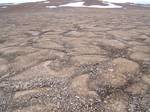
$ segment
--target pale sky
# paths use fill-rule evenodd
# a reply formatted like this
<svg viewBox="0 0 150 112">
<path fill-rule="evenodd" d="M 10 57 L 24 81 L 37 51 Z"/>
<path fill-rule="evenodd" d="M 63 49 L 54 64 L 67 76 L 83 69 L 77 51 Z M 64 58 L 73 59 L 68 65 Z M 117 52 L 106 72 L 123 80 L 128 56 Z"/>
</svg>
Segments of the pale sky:
<svg viewBox="0 0 150 112">
<path fill-rule="evenodd" d="M 150 0 L 103 0 L 105 1 L 117 3 L 127 3 L 125 2 L 135 3 L 146 4 L 150 4 Z"/>
<path fill-rule="evenodd" d="M 45 1 L 47 0 L 0 0 L 0 3 L 10 3 L 17 4 L 21 3 L 34 2 Z"/>
<path fill-rule="evenodd" d="M 150 4 L 150 0 L 102 0 L 105 1 L 117 3 L 124 3 L 128 2 L 133 3 L 148 4 Z M 47 0 L 0 0 L 0 3 L 12 3 L 16 4 L 21 3 L 32 2 L 45 1 Z"/>
</svg>

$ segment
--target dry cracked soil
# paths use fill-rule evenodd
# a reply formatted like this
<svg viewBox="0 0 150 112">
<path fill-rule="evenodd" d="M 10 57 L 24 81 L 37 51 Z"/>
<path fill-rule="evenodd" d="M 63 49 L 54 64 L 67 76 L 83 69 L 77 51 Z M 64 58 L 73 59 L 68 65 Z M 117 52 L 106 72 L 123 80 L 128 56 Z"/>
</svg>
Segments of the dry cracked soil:
<svg viewBox="0 0 150 112">
<path fill-rule="evenodd" d="M 35 5 L 31 4 L 27 5 L 11 6 L 6 9 L 0 9 L 0 112 L 150 112 L 150 9 L 143 8 L 123 9 L 106 9 L 72 8 L 60 8 L 56 9 L 36 8 L 40 5 L 39 3 Z"/>
</svg>

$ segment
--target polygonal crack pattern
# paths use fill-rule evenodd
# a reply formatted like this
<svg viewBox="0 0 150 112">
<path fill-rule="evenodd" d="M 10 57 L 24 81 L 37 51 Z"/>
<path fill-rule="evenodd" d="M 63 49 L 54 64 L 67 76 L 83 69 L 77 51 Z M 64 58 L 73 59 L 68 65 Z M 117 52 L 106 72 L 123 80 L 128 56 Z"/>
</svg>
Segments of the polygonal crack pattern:
<svg viewBox="0 0 150 112">
<path fill-rule="evenodd" d="M 150 29 L 150 11 L 145 9 L 139 10 L 135 9 L 129 10 L 104 10 L 106 9 L 101 10 L 85 8 L 79 10 L 78 8 L 71 8 L 54 9 L 47 10 L 38 8 L 36 11 L 32 7 L 32 11 L 27 11 L 27 9 L 13 10 L 16 6 L 13 7 L 11 13 L 7 12 L 0 13 L 0 112 L 149 112 L 150 110 Z M 57 0 L 59 4 L 61 2 Z"/>
</svg>

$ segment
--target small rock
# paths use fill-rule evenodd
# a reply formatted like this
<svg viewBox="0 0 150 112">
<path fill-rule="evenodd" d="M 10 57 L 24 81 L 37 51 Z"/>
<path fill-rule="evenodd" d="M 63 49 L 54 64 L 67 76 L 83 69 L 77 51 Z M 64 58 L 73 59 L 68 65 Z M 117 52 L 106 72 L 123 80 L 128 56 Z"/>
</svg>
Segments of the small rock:
<svg viewBox="0 0 150 112">
<path fill-rule="evenodd" d="M 70 32 L 63 34 L 66 36 L 73 36 L 77 37 L 82 36 L 82 33 L 77 31 L 70 31 Z"/>
<path fill-rule="evenodd" d="M 31 30 L 26 33 L 33 36 L 37 36 L 41 34 L 40 33 L 39 31 Z"/>
</svg>

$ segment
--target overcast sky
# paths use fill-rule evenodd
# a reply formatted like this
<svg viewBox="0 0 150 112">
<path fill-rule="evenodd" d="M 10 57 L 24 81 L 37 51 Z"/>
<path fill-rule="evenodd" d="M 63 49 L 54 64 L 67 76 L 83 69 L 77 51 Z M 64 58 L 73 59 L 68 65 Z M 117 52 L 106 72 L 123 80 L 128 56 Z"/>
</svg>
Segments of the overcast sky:
<svg viewBox="0 0 150 112">
<path fill-rule="evenodd" d="M 32 2 L 45 1 L 47 0 L 0 0 L 0 3 L 12 3 L 16 4 L 21 3 Z"/>
<path fill-rule="evenodd" d="M 119 3 L 124 3 L 128 2 L 135 3 L 148 4 L 150 4 L 150 0 L 103 0 L 105 1 Z M 47 1 L 45 0 L 0 0 L 0 3 L 16 3 L 14 4 L 21 3 L 31 2 L 42 1 Z"/>
<path fill-rule="evenodd" d="M 142 3 L 146 4 L 150 4 L 150 0 L 104 0 L 106 1 L 118 3 L 124 3 L 128 2 L 133 3 L 139 3 L 144 4 Z"/>
</svg>

